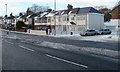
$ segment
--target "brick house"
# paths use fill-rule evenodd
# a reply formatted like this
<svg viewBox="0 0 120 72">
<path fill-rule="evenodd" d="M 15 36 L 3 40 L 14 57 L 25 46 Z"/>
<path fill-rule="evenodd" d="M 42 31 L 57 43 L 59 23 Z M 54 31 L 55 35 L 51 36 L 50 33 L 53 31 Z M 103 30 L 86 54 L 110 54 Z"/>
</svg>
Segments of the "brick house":
<svg viewBox="0 0 120 72">
<path fill-rule="evenodd" d="M 111 14 L 112 14 L 112 18 L 110 22 L 112 24 L 116 24 L 114 25 L 120 26 L 119 24 L 120 22 L 120 4 L 119 4 L 113 8 Z"/>
</svg>

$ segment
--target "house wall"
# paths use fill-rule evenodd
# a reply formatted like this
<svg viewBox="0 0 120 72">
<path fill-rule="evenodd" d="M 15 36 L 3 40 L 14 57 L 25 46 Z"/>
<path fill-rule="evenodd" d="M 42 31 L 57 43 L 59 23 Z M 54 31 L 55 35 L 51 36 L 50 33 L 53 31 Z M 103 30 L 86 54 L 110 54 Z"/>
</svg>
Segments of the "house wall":
<svg viewBox="0 0 120 72">
<path fill-rule="evenodd" d="M 51 21 L 48 23 L 49 25 L 57 25 L 57 23 L 55 24 L 55 22 L 54 19 L 55 17 L 51 17 L 51 19 L 50 19 Z M 57 18 L 57 17 L 56 18 Z"/>
<path fill-rule="evenodd" d="M 32 23 L 32 18 L 28 18 L 28 24 L 31 24 L 32 26 L 33 21 Z"/>
<path fill-rule="evenodd" d="M 24 19 L 22 18 L 20 18 L 16 20 L 16 22 L 21 21 L 25 22 L 24 21 Z"/>
<path fill-rule="evenodd" d="M 55 16 L 56 20 L 56 25 L 69 25 L 70 21 L 71 22 L 77 23 L 76 18 L 76 14 L 72 14 L 70 15 L 59 15 Z M 54 20 L 52 23 L 54 24 Z M 54 18 L 53 17 L 53 19 L 54 19 Z"/>
<path fill-rule="evenodd" d="M 73 23 L 77 24 L 77 20 L 76 16 L 78 15 L 74 14 L 71 14 L 69 17 L 69 22 L 75 22 Z"/>
<path fill-rule="evenodd" d="M 12 21 L 15 19 L 6 19 L 2 21 L 4 25 L 5 24 L 11 24 L 15 21 Z"/>
<path fill-rule="evenodd" d="M 75 14 L 70 14 L 72 15 L 65 15 L 59 16 L 61 15 L 56 16 L 56 25 L 57 25 L 55 29 L 57 29 L 55 30 L 57 31 L 53 30 L 53 33 L 57 32 L 55 33 L 59 35 L 60 34 L 69 34 L 70 36 L 71 32 L 73 34 L 78 34 L 81 32 L 79 31 L 85 30 L 85 22 L 87 21 L 83 20 L 77 20 L 77 16 L 78 18 L 80 16 L 81 18 L 84 17 L 82 16 L 87 17 L 83 15 L 80 15 L 79 16 Z M 71 23 L 69 22 L 74 22 L 76 25 L 69 24 Z M 53 23 L 54 23 L 54 22 L 53 21 Z"/>
<path fill-rule="evenodd" d="M 69 15 L 62 15 L 61 20 L 60 24 L 61 22 L 61 25 L 67 25 L 69 22 Z"/>
<path fill-rule="evenodd" d="M 3 24 L 3 19 L 0 19 L 0 24 Z"/>
<path fill-rule="evenodd" d="M 85 14 L 80 14 L 76 16 L 76 19 L 77 23 L 76 21 L 77 25 L 86 25 L 87 19 L 87 15 Z"/>
<path fill-rule="evenodd" d="M 74 14 L 66 15 L 68 14 L 64 15 L 60 15 L 49 17 L 47 19 L 47 23 L 45 23 L 35 22 L 35 27 L 37 28 L 41 26 L 45 26 L 43 25 L 48 26 L 55 26 L 56 24 L 56 27 L 53 27 L 52 30 L 52 34 L 56 34 L 54 33 L 59 34 L 71 34 L 71 32 L 74 34 L 79 34 L 80 32 L 80 31 L 88 29 L 99 29 L 103 28 L 104 22 L 104 15 L 100 14 L 91 13 L 87 14 Z M 69 22 L 74 22 L 76 25 L 69 24 L 71 23 Z M 54 17 L 56 19 L 54 22 Z"/>
<path fill-rule="evenodd" d="M 98 30 L 103 28 L 104 26 L 104 15 L 102 14 L 89 13 L 88 15 L 87 13 L 87 29 L 94 29 Z"/>
<path fill-rule="evenodd" d="M 75 34 L 79 34 L 81 32 L 79 31 L 85 30 L 85 26 L 81 25 L 57 25 L 56 28 L 56 33 L 57 35 L 64 34 L 71 35 L 72 32 L 73 36 Z M 53 33 L 54 35 L 54 32 Z"/>
<path fill-rule="evenodd" d="M 120 5 L 119 5 L 113 9 L 112 12 L 112 19 L 120 19 Z"/>
</svg>

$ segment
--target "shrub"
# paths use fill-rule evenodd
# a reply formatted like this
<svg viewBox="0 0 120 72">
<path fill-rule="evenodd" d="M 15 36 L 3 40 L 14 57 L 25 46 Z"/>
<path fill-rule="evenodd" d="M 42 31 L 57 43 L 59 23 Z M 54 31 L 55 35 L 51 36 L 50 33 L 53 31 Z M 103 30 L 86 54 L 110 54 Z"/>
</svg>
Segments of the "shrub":
<svg viewBox="0 0 120 72">
<path fill-rule="evenodd" d="M 25 23 L 22 21 L 18 21 L 16 24 L 16 29 L 19 29 L 17 30 L 22 29 L 22 27 L 26 27 Z"/>
</svg>

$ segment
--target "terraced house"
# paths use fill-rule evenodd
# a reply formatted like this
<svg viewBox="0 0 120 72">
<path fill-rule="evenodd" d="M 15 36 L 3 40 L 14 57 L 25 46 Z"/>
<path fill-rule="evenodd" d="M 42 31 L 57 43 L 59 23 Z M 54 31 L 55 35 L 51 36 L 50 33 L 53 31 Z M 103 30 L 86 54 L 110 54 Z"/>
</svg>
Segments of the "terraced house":
<svg viewBox="0 0 120 72">
<path fill-rule="evenodd" d="M 103 14 L 97 10 L 92 7 L 76 8 L 75 9 L 72 5 L 68 4 L 67 9 L 62 10 L 54 11 L 50 9 L 47 10 L 49 11 L 39 13 L 37 14 L 32 13 L 28 8 L 27 13 L 27 15 L 24 15 L 20 14 L 19 17 L 15 18 L 13 23 L 11 24 L 16 24 L 17 21 L 21 21 L 25 22 L 25 23 L 28 27 L 32 29 L 42 31 L 40 30 L 45 31 L 47 31 L 49 35 L 50 34 L 56 35 L 63 34 L 67 34 L 69 35 L 78 34 L 81 32 L 79 31 L 90 29 L 94 29 L 98 30 L 104 28 L 104 14 Z"/>
<path fill-rule="evenodd" d="M 41 30 L 48 29 L 49 33 L 54 34 L 78 34 L 80 31 L 88 29 L 96 29 L 98 30 L 103 28 L 104 24 L 104 14 L 103 14 L 97 10 L 92 7 L 77 8 L 73 8 L 73 6 L 69 4 L 68 3 L 67 9 L 55 11 L 50 10 L 47 12 L 45 12 L 36 17 L 35 18 L 34 29 L 39 30 Z"/>
</svg>

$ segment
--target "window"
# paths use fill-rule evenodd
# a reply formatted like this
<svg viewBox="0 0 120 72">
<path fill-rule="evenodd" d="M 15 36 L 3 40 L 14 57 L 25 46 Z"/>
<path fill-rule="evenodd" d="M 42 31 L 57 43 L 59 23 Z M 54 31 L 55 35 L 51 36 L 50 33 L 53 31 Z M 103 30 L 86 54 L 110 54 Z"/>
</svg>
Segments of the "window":
<svg viewBox="0 0 120 72">
<path fill-rule="evenodd" d="M 50 19 L 49 17 L 48 22 L 51 22 L 51 18 Z"/>
<path fill-rule="evenodd" d="M 63 17 L 63 21 L 66 21 L 66 17 Z"/>
<path fill-rule="evenodd" d="M 63 25 L 63 31 L 66 31 L 66 25 Z"/>
<path fill-rule="evenodd" d="M 69 21 L 69 17 L 67 17 L 67 21 Z"/>
<path fill-rule="evenodd" d="M 13 23 L 15 23 L 15 19 L 13 19 Z"/>
<path fill-rule="evenodd" d="M 85 17 L 84 16 L 80 16 L 76 18 L 79 20 L 85 20 Z"/>
<path fill-rule="evenodd" d="M 61 22 L 61 18 L 59 17 L 58 21 Z"/>
<path fill-rule="evenodd" d="M 52 22 L 54 22 L 54 19 L 51 19 Z"/>
<path fill-rule="evenodd" d="M 71 17 L 71 20 L 74 20 L 74 17 Z"/>
</svg>

